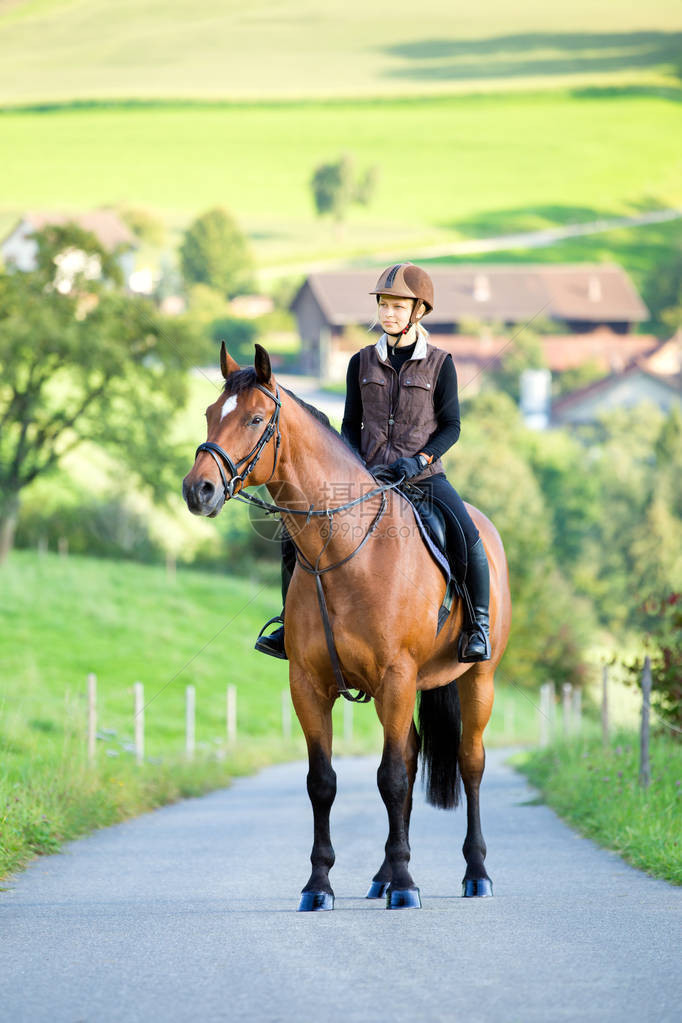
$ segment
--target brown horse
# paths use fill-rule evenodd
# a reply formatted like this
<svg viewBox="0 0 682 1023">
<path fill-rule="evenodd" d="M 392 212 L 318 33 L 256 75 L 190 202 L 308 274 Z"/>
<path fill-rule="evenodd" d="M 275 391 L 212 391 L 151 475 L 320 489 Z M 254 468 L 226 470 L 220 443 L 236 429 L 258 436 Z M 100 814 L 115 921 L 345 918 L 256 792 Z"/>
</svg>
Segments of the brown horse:
<svg viewBox="0 0 682 1023">
<path fill-rule="evenodd" d="M 248 485 L 267 484 L 300 555 L 286 600 L 285 633 L 293 704 L 307 742 L 309 761 L 307 785 L 314 816 L 312 871 L 298 907 L 303 910 L 332 909 L 334 897 L 328 874 L 334 862 L 328 819 L 337 788 L 332 764 L 332 709 L 340 688 L 322 618 L 320 600 L 326 602 L 338 663 L 348 685 L 372 697 L 385 735 L 377 783 L 388 813 L 389 830 L 384 860 L 374 877 L 367 897 L 387 897 L 387 908 L 420 907 L 419 891 L 408 870 L 410 852 L 408 835 L 413 789 L 420 750 L 427 779 L 427 800 L 445 809 L 457 805 L 460 772 L 466 794 L 468 826 L 463 849 L 466 865 L 462 891 L 465 896 L 492 895 L 492 885 L 484 865 L 486 848 L 480 826 L 479 793 L 485 758 L 482 736 L 493 708 L 494 674 L 508 639 L 512 611 L 503 543 L 491 522 L 477 509 L 469 507 L 488 554 L 491 582 L 490 633 L 492 658 L 473 664 L 457 661 L 457 642 L 464 612 L 458 599 L 443 628 L 436 634 L 437 617 L 445 591 L 445 579 L 417 532 L 412 506 L 392 488 L 382 487 L 336 433 L 313 417 L 294 395 L 277 386 L 267 352 L 257 344 L 254 368 L 241 369 L 222 346 L 220 364 L 225 383 L 221 396 L 207 409 L 207 443 L 199 447 L 193 467 L 183 482 L 183 494 L 193 514 L 215 516 L 226 501 Z M 417 691 L 420 695 L 419 733 L 413 721 Z"/>
</svg>

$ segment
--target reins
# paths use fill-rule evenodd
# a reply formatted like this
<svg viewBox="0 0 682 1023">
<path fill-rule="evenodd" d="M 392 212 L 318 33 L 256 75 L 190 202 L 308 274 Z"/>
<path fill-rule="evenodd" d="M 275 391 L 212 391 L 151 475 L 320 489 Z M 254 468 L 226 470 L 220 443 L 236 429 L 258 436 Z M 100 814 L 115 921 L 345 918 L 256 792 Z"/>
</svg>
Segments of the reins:
<svg viewBox="0 0 682 1023">
<path fill-rule="evenodd" d="M 360 689 L 355 696 L 345 683 L 333 637 L 328 610 L 321 579 L 322 575 L 350 561 L 364 546 L 376 529 L 387 507 L 386 491 L 394 490 L 404 479 L 381 485 L 351 501 L 333 508 L 317 509 L 312 504 L 307 510 L 287 508 L 245 493 L 243 489 L 246 480 L 255 467 L 272 435 L 276 434 L 272 471 L 266 483 L 271 481 L 275 472 L 281 440 L 279 421 L 281 405 L 278 387 L 275 395 L 261 384 L 254 385 L 275 402 L 275 408 L 263 433 L 250 452 L 236 463 L 225 450 L 213 442 L 207 441 L 196 447 L 195 458 L 202 451 L 209 452 L 218 467 L 226 496 L 256 505 L 268 514 L 306 515 L 306 526 L 313 517 L 327 517 L 329 521 L 329 535 L 314 564 L 308 560 L 293 540 L 298 562 L 302 569 L 315 577 L 317 595 L 324 627 L 326 642 L 339 693 L 350 702 L 367 703 L 372 697 Z M 320 568 L 320 562 L 330 543 L 333 535 L 333 516 L 348 510 L 376 496 L 381 496 L 381 504 L 365 535 L 353 551 L 341 560 L 324 568 Z M 231 473 L 231 480 L 227 479 L 221 458 Z M 239 473 L 240 467 L 246 464 L 245 472 Z M 235 492 L 237 482 L 241 483 L 239 490 Z"/>
</svg>

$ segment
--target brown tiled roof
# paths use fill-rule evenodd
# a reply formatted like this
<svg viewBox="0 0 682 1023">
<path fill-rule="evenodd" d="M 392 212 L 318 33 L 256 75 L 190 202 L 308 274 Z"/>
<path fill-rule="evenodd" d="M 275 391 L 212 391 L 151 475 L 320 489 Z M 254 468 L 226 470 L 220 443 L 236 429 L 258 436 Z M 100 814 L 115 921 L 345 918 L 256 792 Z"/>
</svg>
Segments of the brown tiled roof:
<svg viewBox="0 0 682 1023">
<path fill-rule="evenodd" d="M 536 316 L 591 322 L 637 322 L 647 318 L 648 312 L 624 270 L 618 266 L 605 264 L 561 266 L 534 265 L 514 266 L 482 265 L 430 270 L 435 289 L 435 311 L 425 323 L 445 324 L 471 318 L 487 321 L 525 322 Z M 375 306 L 369 292 L 376 283 L 377 270 L 360 271 L 316 272 L 309 276 L 292 303 L 294 309 L 304 289 L 309 286 L 329 324 L 336 326 L 371 322 Z"/>
<path fill-rule="evenodd" d="M 98 239 L 104 248 L 111 251 L 120 246 L 133 248 L 137 246 L 137 238 L 117 214 L 109 210 L 97 210 L 76 214 L 71 214 L 36 212 L 27 212 L 22 219 L 30 223 L 36 232 L 49 225 L 62 225 L 73 222 L 83 229 L 93 233 Z"/>
</svg>

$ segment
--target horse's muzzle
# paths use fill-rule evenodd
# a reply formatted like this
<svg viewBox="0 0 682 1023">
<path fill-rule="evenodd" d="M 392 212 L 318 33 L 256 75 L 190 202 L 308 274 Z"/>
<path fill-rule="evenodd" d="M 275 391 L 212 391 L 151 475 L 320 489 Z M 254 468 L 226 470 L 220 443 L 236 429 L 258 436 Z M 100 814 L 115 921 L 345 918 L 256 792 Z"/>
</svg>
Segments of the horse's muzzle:
<svg viewBox="0 0 682 1023">
<path fill-rule="evenodd" d="M 218 514 L 223 505 L 225 496 L 221 488 L 219 489 L 208 479 L 200 479 L 192 482 L 188 482 L 189 477 L 185 477 L 182 488 L 183 496 L 191 513 L 199 516 L 214 517 Z"/>
</svg>

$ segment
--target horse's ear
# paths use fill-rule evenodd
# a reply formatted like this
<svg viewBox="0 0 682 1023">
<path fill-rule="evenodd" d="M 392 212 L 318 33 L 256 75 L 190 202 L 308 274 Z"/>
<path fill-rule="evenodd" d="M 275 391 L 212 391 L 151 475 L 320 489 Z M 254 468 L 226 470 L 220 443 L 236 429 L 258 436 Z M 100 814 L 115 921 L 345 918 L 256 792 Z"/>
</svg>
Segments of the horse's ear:
<svg viewBox="0 0 682 1023">
<path fill-rule="evenodd" d="M 239 370 L 240 368 L 238 363 L 228 354 L 224 340 L 221 344 L 220 357 L 220 365 L 222 374 L 225 379 L 231 374 Z"/>
<path fill-rule="evenodd" d="M 269 384 L 272 378 L 272 371 L 270 359 L 268 352 L 260 344 L 255 343 L 255 354 L 254 365 L 258 382 L 264 385 Z"/>
</svg>

